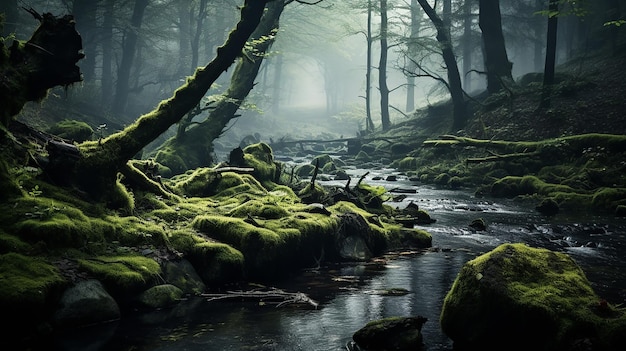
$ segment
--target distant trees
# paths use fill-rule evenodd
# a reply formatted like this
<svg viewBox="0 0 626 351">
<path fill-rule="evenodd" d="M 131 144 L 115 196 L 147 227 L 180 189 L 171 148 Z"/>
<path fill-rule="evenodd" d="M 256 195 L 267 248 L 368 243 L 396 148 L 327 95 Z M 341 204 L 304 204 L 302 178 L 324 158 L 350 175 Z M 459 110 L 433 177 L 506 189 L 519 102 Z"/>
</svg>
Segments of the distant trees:
<svg viewBox="0 0 626 351">
<path fill-rule="evenodd" d="M 379 84 L 381 113 L 381 122 L 382 130 L 384 131 L 389 129 L 391 125 L 389 111 L 389 89 L 387 85 L 387 70 L 388 48 L 388 27 L 387 4 L 387 0 L 380 0 L 380 16 L 381 20 L 380 27 L 380 57 L 378 69 Z"/>
</svg>

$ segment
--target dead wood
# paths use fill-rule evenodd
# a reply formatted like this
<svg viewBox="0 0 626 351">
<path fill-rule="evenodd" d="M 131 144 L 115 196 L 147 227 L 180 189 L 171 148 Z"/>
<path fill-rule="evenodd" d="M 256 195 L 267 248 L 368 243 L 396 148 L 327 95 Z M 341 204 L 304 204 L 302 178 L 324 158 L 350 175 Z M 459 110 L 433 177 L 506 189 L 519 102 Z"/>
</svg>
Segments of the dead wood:
<svg viewBox="0 0 626 351">
<path fill-rule="evenodd" d="M 300 305 L 309 306 L 318 309 L 319 303 L 315 301 L 305 294 L 300 292 L 287 292 L 283 290 L 275 288 L 271 288 L 269 289 L 256 289 L 248 291 L 228 291 L 225 293 L 209 293 L 201 294 L 201 296 L 206 297 L 208 302 L 212 301 L 230 299 L 253 300 L 258 301 L 260 305 L 273 305 L 276 307 L 281 307 L 289 305 Z"/>
</svg>

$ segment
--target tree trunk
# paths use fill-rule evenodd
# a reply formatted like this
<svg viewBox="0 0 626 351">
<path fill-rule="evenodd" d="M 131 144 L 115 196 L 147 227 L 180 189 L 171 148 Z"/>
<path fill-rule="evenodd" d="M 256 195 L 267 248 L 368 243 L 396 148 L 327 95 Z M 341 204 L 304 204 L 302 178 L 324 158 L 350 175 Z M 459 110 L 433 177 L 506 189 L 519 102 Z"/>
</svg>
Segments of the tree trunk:
<svg viewBox="0 0 626 351">
<path fill-rule="evenodd" d="M 455 56 L 453 51 L 452 44 L 450 37 L 449 28 L 445 27 L 443 22 L 426 0 L 418 0 L 418 1 L 435 27 L 437 32 L 437 39 L 442 48 L 442 56 L 447 69 L 448 77 L 447 86 L 450 92 L 453 105 L 453 122 L 452 129 L 457 130 L 461 129 L 465 126 L 467 117 L 466 106 L 461 85 L 461 81 Z"/>
<path fill-rule="evenodd" d="M 199 59 L 199 51 L 201 32 L 202 32 L 204 20 L 207 14 L 206 11 L 207 4 L 207 0 L 200 0 L 197 18 L 196 21 L 196 26 L 194 35 L 192 39 L 191 46 L 191 67 L 193 71 L 197 68 Z"/>
<path fill-rule="evenodd" d="M 0 36 L 4 37 L 8 37 L 12 33 L 16 31 L 18 19 L 19 17 L 17 0 L 4 0 L 0 2 L 0 13 L 4 13 L 4 23 L 0 24 Z"/>
<path fill-rule="evenodd" d="M 218 48 L 216 57 L 204 67 L 197 69 L 194 75 L 167 100 L 161 102 L 155 110 L 142 116 L 135 122 L 122 131 L 114 134 L 99 142 L 92 141 L 79 145 L 81 152 L 81 158 L 70 166 L 66 164 L 57 168 L 52 167 L 50 174 L 52 178 L 64 184 L 73 184 L 84 191 L 97 201 L 114 201 L 112 191 L 115 187 L 115 183 L 118 171 L 130 159 L 143 148 L 180 120 L 187 112 L 197 105 L 217 78 L 229 67 L 240 54 L 248 38 L 256 27 L 263 13 L 266 1 L 252 0 L 246 0 L 244 5 L 241 9 L 241 18 L 234 30 L 230 34 L 224 45 Z"/>
<path fill-rule="evenodd" d="M 279 54 L 276 58 L 274 65 L 274 72 L 272 88 L 272 112 L 277 115 L 280 113 L 280 109 L 282 100 L 281 94 L 282 78 L 282 73 L 284 65 L 284 58 L 283 54 Z"/>
<path fill-rule="evenodd" d="M 81 70 L 85 82 L 92 82 L 95 78 L 96 52 L 97 43 L 96 39 L 97 35 L 96 30 L 96 18 L 97 8 L 99 0 L 74 0 L 73 5 L 72 13 L 75 19 L 78 32 L 80 33 L 83 41 L 84 51 L 86 55 L 84 59 L 81 62 Z"/>
<path fill-rule="evenodd" d="M 479 13 L 479 25 L 481 29 L 484 48 L 485 65 L 487 73 L 487 89 L 490 94 L 496 93 L 502 89 L 503 81 L 511 82 L 513 81 L 511 72 L 512 64 L 508 59 L 502 30 L 499 0 L 480 0 L 479 3 L 480 8 Z"/>
<path fill-rule="evenodd" d="M 239 59 L 231 79 L 231 83 L 226 93 L 210 113 L 208 118 L 201 123 L 189 129 L 179 137 L 168 140 L 161 149 L 167 151 L 163 153 L 157 153 L 156 160 L 171 168 L 172 165 L 167 164 L 169 154 L 177 154 L 184 158 L 184 169 L 173 169 L 174 171 L 183 172 L 189 169 L 205 166 L 210 166 L 213 161 L 211 155 L 213 141 L 219 137 L 228 123 L 234 118 L 237 111 L 254 86 L 254 82 L 266 53 L 272 44 L 278 28 L 279 19 L 284 7 L 284 0 L 275 0 L 268 3 L 268 8 L 250 39 L 250 42 L 257 42 L 253 49 L 247 50 L 246 57 Z"/>
<path fill-rule="evenodd" d="M 416 44 L 419 37 L 420 21 L 417 0 L 411 0 L 410 13 L 411 11 L 411 28 L 408 46 L 408 56 L 413 57 L 419 49 Z M 408 112 L 415 110 L 415 77 L 410 73 L 407 77 L 407 83 L 406 110 Z M 413 74 L 417 68 L 417 64 L 414 60 L 410 60 L 408 70 Z"/>
<path fill-rule="evenodd" d="M 105 0 L 103 16 L 102 31 L 102 65 L 101 88 L 101 103 L 106 112 L 110 112 L 110 104 L 113 93 L 113 73 L 112 69 L 113 55 L 112 39 L 113 35 L 114 0 Z"/>
<path fill-rule="evenodd" d="M 41 23 L 27 42 L 14 41 L 9 48 L 4 48 L 4 42 L 0 40 L 0 75 L 4 84 L 0 84 L 0 96 L 3 100 L 0 104 L 0 140 L 5 136 L 6 129 L 14 116 L 18 114 L 28 101 L 41 101 L 47 94 L 49 89 L 56 86 L 66 86 L 81 81 L 80 69 L 75 64 L 83 58 L 81 38 L 75 28 L 74 17 L 69 15 L 58 18 L 49 13 L 41 15 L 32 10 L 28 11 Z"/>
<path fill-rule="evenodd" d="M 472 53 L 473 49 L 472 40 L 472 1 L 468 0 L 464 0 L 464 17 L 463 21 L 464 25 L 463 38 L 463 45 L 462 43 L 463 51 L 463 87 L 465 91 L 470 92 L 472 88 L 471 85 L 472 82 L 470 73 L 472 62 Z"/>
<path fill-rule="evenodd" d="M 366 132 L 374 132 L 374 126 L 371 111 L 371 83 L 372 61 L 372 44 L 373 40 L 372 25 L 372 7 L 371 0 L 368 0 L 367 25 L 367 30 L 366 37 L 367 43 L 366 78 L 366 89 L 365 93 L 366 111 Z"/>
<path fill-rule="evenodd" d="M 148 0 L 135 0 L 134 8 L 129 28 L 125 33 L 126 37 L 124 43 L 122 57 L 118 71 L 117 77 L 116 90 L 112 112 L 117 115 L 123 114 L 125 110 L 129 93 L 130 92 L 129 83 L 131 70 L 135 56 L 138 39 L 138 31 L 142 25 L 144 11 L 148 4 Z"/>
<path fill-rule="evenodd" d="M 387 0 L 380 0 L 380 8 L 381 22 L 380 27 L 380 49 L 381 47 L 379 66 L 379 87 L 381 99 L 380 101 L 381 107 L 381 120 L 382 130 L 385 131 L 389 129 L 391 125 L 390 123 L 389 108 L 389 90 L 387 84 L 387 66 L 388 48 L 387 37 L 388 33 L 387 6 Z"/>
<path fill-rule="evenodd" d="M 191 39 L 191 18 L 192 14 L 190 8 L 191 1 L 187 0 L 178 0 L 177 6 L 178 18 L 178 33 L 179 55 L 179 60 L 177 63 L 178 70 L 176 74 L 180 77 L 186 77 L 188 74 L 187 67 L 189 62 Z M 198 67 L 191 66 L 193 70 Z"/>
<path fill-rule="evenodd" d="M 549 13 L 547 33 L 547 38 L 545 62 L 542 96 L 541 97 L 540 108 L 549 108 L 551 103 L 551 86 L 554 84 L 556 52 L 557 38 L 558 15 L 558 0 L 550 0 L 549 7 Z"/>
</svg>

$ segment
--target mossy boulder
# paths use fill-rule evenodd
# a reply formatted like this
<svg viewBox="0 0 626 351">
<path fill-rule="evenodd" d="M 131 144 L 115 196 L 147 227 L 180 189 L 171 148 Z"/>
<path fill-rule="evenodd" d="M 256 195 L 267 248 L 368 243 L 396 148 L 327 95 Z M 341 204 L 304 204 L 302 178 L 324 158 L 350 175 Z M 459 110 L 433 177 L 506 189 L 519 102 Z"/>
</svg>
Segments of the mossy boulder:
<svg viewBox="0 0 626 351">
<path fill-rule="evenodd" d="M 171 306 L 178 303 L 184 297 L 184 292 L 179 288 L 171 284 L 164 284 L 160 285 L 154 286 L 141 293 L 138 297 L 138 302 L 141 307 L 151 309 L 157 309 Z"/>
<path fill-rule="evenodd" d="M 368 350 L 387 350 L 410 351 L 422 349 L 423 339 L 421 329 L 427 319 L 418 315 L 417 317 L 391 317 L 370 322 L 353 334 L 353 340 L 359 347 Z"/>
<path fill-rule="evenodd" d="M 274 181 L 278 179 L 280 168 L 280 164 L 274 160 L 273 152 L 270 146 L 265 143 L 258 143 L 247 146 L 243 149 L 244 155 L 243 155 L 245 166 L 254 168 L 253 176 L 261 182 L 268 181 Z"/>
<path fill-rule="evenodd" d="M 626 316 L 622 310 L 615 309 L 595 294 L 582 270 L 567 254 L 529 247 L 523 244 L 504 244 L 466 263 L 463 267 L 445 298 L 440 318 L 442 331 L 454 341 L 455 349 L 520 350 L 573 350 L 573 345 L 584 340 L 593 344 L 592 349 L 617 350 L 623 341 L 626 330 Z"/>
<path fill-rule="evenodd" d="M 216 287 L 220 285 L 239 281 L 243 279 L 244 275 L 244 256 L 240 251 L 227 244 L 212 242 L 200 242 L 193 245 L 187 257 L 207 287 Z"/>
<path fill-rule="evenodd" d="M 62 138 L 78 142 L 82 142 L 90 139 L 94 132 L 93 128 L 83 121 L 69 120 L 66 119 L 57 123 L 50 128 L 49 128 L 48 132 Z"/>
<path fill-rule="evenodd" d="M 124 301 L 149 287 L 160 277 L 161 269 L 159 264 L 154 259 L 132 254 L 127 255 L 101 256 L 90 258 L 78 259 L 79 267 L 101 281 L 114 298 L 119 301 Z"/>
<path fill-rule="evenodd" d="M 179 260 L 171 260 L 163 263 L 163 276 L 166 281 L 179 288 L 186 294 L 197 295 L 201 294 L 206 290 L 206 286 L 190 262 L 184 258 Z"/>
</svg>

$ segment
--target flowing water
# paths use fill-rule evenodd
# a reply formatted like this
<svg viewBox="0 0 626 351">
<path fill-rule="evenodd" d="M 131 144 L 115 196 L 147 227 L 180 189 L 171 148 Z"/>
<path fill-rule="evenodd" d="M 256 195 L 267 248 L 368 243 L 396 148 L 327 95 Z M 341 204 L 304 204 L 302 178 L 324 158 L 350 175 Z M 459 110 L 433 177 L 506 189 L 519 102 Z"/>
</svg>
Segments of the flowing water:
<svg viewBox="0 0 626 351">
<path fill-rule="evenodd" d="M 253 302 L 229 301 L 211 302 L 198 298 L 183 302 L 173 309 L 143 314 L 138 313 L 125 316 L 121 322 L 60 337 L 54 342 L 54 350 L 126 350 L 130 351 L 157 350 L 179 351 L 234 350 L 345 350 L 354 332 L 370 321 L 391 316 L 425 316 L 428 320 L 423 327 L 425 350 L 452 350 L 452 343 L 440 330 L 438 320 L 444 298 L 463 264 L 469 260 L 503 243 L 522 242 L 534 247 L 542 247 L 570 254 L 584 270 L 597 293 L 611 303 L 619 304 L 626 302 L 626 220 L 609 217 L 583 217 L 567 218 L 558 215 L 549 219 L 538 214 L 534 209 L 503 199 L 491 200 L 475 198 L 470 191 L 438 189 L 412 182 L 398 174 L 398 181 L 372 180 L 377 175 L 385 177 L 396 172 L 389 169 L 380 169 L 369 174 L 365 181 L 373 185 L 382 185 L 389 189 L 416 190 L 401 201 L 389 202 L 392 206 L 402 208 L 412 201 L 430 213 L 437 222 L 420 227 L 432 233 L 434 250 L 391 255 L 383 270 L 371 270 L 362 265 L 339 265 L 320 270 L 308 270 L 277 286 L 288 291 L 302 291 L 321 303 L 317 309 L 305 308 L 262 306 Z M 391 288 L 406 288 L 410 293 L 402 296 L 385 296 L 377 292 Z M 481 217 L 487 224 L 487 231 L 478 232 L 471 229 L 468 223 Z M 364 174 L 365 170 L 356 169 L 348 172 L 354 179 Z M 322 183 L 342 185 L 346 182 L 327 181 Z"/>
</svg>

